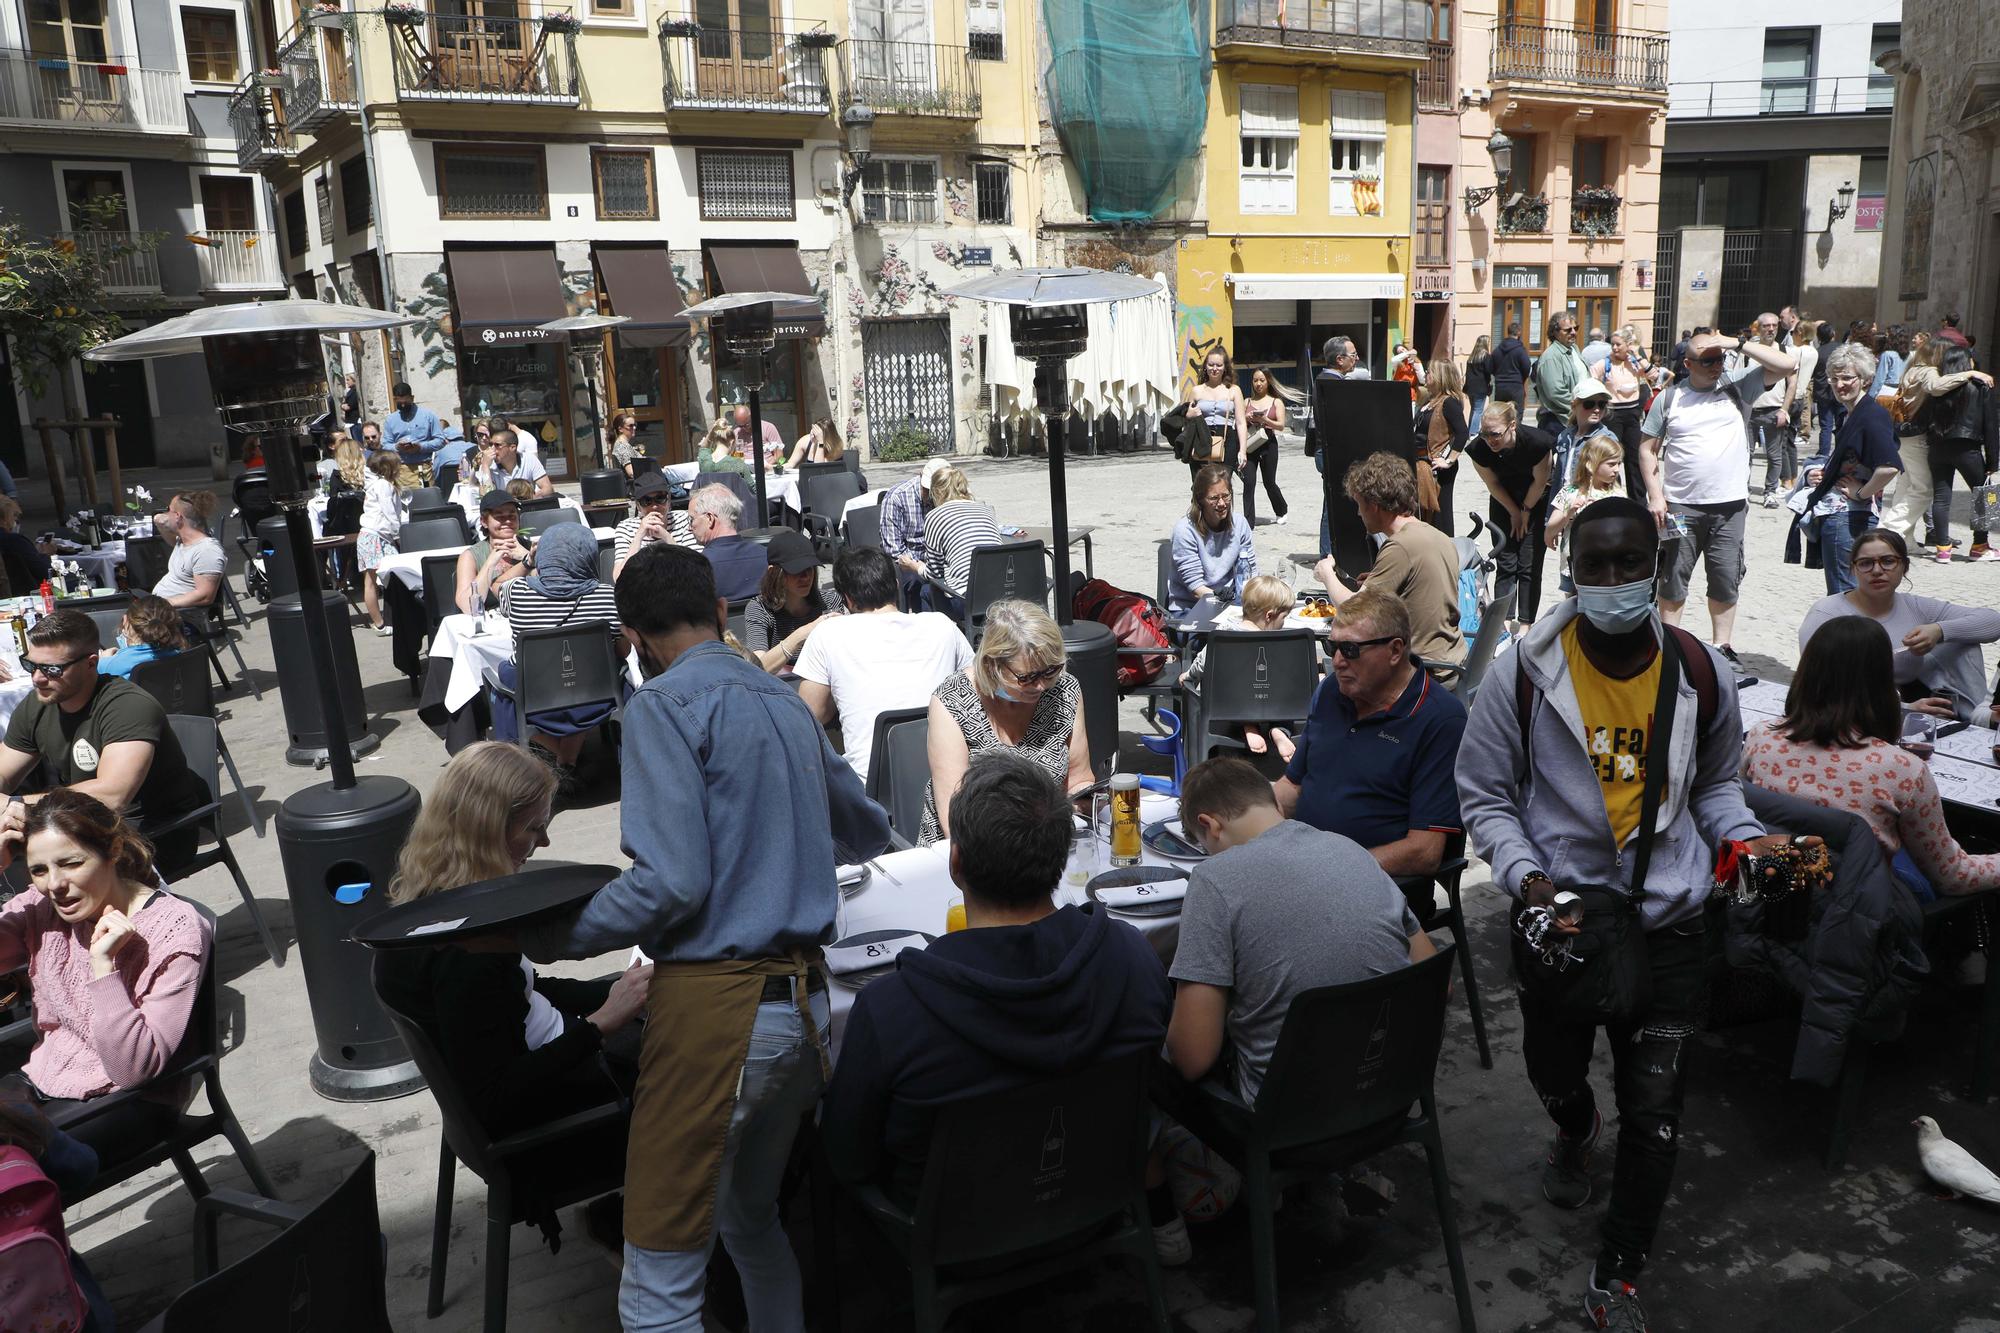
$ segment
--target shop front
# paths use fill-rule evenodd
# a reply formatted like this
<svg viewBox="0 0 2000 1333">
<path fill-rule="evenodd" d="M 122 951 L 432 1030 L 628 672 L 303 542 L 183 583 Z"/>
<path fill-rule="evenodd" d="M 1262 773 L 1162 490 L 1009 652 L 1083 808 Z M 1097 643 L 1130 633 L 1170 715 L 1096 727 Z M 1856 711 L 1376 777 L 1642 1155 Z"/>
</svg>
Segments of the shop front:
<svg viewBox="0 0 2000 1333">
<path fill-rule="evenodd" d="M 628 317 L 628 322 L 611 331 L 605 363 L 606 399 L 612 411 L 629 411 L 639 419 L 638 439 L 648 456 L 670 463 L 692 460 L 703 414 L 687 412 L 685 360 L 691 329 L 665 244 L 614 245 L 601 243 L 592 246 L 601 312 Z"/>
<path fill-rule="evenodd" d="M 1325 340 L 1338 334 L 1353 339 L 1365 363 L 1378 372 L 1385 367 L 1404 293 L 1404 281 L 1401 274 L 1319 275 L 1303 274 L 1240 273 L 1229 276 L 1234 346 L 1232 352 L 1240 383 L 1247 389 L 1251 370 L 1263 367 L 1285 384 L 1304 388 L 1301 366 L 1319 367 Z"/>
<path fill-rule="evenodd" d="M 826 333 L 825 317 L 817 300 L 777 307 L 774 317 L 777 347 L 766 359 L 766 381 L 759 393 L 761 418 L 776 425 L 787 444 L 798 439 L 809 426 L 804 369 L 813 341 Z M 704 265 L 710 296 L 746 292 L 812 292 L 795 244 L 705 242 Z M 738 359 L 712 337 L 710 343 L 714 366 L 714 411 L 717 417 L 749 401 Z"/>
<path fill-rule="evenodd" d="M 544 332 L 537 325 L 568 315 L 553 246 L 449 247 L 444 252 L 453 303 L 460 423 L 503 415 L 515 430 L 530 433 L 539 443 L 542 462 L 552 476 L 569 476 L 579 471 L 570 416 L 571 382 L 563 335 Z"/>
</svg>

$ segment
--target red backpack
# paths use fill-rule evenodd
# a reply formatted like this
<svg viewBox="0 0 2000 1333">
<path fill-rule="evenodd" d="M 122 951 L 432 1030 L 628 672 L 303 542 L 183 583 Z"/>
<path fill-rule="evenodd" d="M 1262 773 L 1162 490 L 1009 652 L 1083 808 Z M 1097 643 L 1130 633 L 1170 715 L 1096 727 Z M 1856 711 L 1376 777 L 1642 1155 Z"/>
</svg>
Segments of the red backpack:
<svg viewBox="0 0 2000 1333">
<path fill-rule="evenodd" d="M 72 1273 L 58 1190 L 26 1149 L 11 1144 L 0 1148 L 0 1330 L 34 1330 L 38 1333 L 72 1333 L 83 1326 L 89 1309 Z"/>
<path fill-rule="evenodd" d="M 1112 630 L 1119 647 L 1168 649 L 1172 644 L 1166 632 L 1167 621 L 1163 610 L 1148 597 L 1116 588 L 1102 580 L 1090 580 L 1079 589 L 1072 603 L 1072 617 L 1099 622 Z M 1119 654 L 1116 675 L 1117 687 L 1122 691 L 1154 682 L 1163 671 L 1167 658 L 1164 653 L 1157 655 Z"/>
</svg>

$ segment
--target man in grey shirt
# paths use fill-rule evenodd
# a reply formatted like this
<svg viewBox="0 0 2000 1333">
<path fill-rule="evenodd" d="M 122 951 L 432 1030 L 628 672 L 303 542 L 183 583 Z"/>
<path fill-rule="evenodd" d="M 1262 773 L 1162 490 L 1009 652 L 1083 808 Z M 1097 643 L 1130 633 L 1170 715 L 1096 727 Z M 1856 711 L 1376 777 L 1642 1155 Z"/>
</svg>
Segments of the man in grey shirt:
<svg viewBox="0 0 2000 1333">
<path fill-rule="evenodd" d="M 1194 766 L 1182 781 L 1181 812 L 1184 828 L 1212 854 L 1190 875 L 1176 955 L 1168 973 L 1177 986 L 1166 1051 L 1178 1072 L 1253 1105 L 1294 997 L 1303 991 L 1378 975 L 1435 953 L 1399 889 L 1368 852 L 1350 839 L 1282 818 L 1268 780 L 1241 758 L 1217 758 Z"/>
</svg>

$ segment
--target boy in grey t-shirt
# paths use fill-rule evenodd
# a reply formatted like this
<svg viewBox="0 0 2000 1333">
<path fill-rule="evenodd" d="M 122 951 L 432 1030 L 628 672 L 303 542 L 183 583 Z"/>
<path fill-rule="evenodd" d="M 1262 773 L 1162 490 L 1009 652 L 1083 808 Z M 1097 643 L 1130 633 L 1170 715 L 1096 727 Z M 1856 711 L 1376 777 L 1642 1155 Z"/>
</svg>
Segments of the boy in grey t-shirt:
<svg viewBox="0 0 2000 1333">
<path fill-rule="evenodd" d="M 1435 953 L 1401 891 L 1366 850 L 1348 838 L 1282 818 L 1269 782 L 1243 759 L 1221 758 L 1198 764 L 1182 780 L 1181 812 L 1184 829 L 1212 853 L 1190 876 L 1175 958 L 1168 973 L 1178 986 L 1167 1041 L 1168 1056 L 1184 1079 L 1223 1081 L 1223 1065 L 1234 1066 L 1223 1086 L 1248 1105 L 1254 1103 L 1294 996 L 1304 991 L 1378 975 Z"/>
</svg>

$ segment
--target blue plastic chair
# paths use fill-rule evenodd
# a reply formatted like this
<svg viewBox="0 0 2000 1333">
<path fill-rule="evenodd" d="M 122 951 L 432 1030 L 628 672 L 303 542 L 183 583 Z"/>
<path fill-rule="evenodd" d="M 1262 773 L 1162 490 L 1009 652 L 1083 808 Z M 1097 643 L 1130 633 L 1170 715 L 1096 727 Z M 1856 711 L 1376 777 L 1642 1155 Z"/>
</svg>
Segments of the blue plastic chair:
<svg viewBox="0 0 2000 1333">
<path fill-rule="evenodd" d="M 1157 718 L 1169 728 L 1168 733 L 1161 736 L 1140 735 L 1138 739 L 1152 753 L 1173 756 L 1173 777 L 1169 779 L 1153 776 L 1141 776 L 1140 785 L 1143 789 L 1178 797 L 1187 766 L 1182 723 L 1179 715 L 1171 710 L 1162 708 L 1157 710 Z"/>
</svg>

